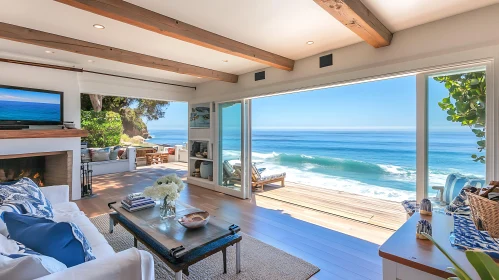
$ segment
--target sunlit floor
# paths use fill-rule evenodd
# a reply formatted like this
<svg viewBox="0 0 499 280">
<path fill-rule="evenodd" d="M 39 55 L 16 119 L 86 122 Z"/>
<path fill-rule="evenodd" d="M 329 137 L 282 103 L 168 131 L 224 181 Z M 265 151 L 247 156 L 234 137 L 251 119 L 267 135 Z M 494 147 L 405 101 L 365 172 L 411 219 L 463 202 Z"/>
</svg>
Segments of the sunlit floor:
<svg viewBox="0 0 499 280">
<path fill-rule="evenodd" d="M 312 263 L 322 269 L 313 279 L 381 279 L 381 260 L 378 255 L 378 246 L 382 243 L 392 234 L 393 230 L 329 213 L 338 209 L 315 209 L 319 204 L 303 206 L 298 203 L 290 203 L 268 197 L 270 194 L 283 195 L 278 187 L 265 187 L 265 192 L 254 195 L 251 200 L 243 200 L 209 190 L 193 185 L 188 185 L 185 191 L 181 193 L 181 200 L 198 208 L 205 210 L 218 217 L 239 225 L 242 231 L 278 248 Z M 120 200 L 127 194 L 140 191 L 151 184 L 157 177 L 174 172 L 183 177 L 187 174 L 185 163 L 170 163 L 147 167 L 142 167 L 133 172 L 104 175 L 94 177 L 93 189 L 96 197 L 76 201 L 81 209 L 89 216 L 95 216 L 109 212 L 107 203 Z M 290 182 L 284 188 L 295 190 Z M 320 197 L 325 195 L 317 193 Z M 300 190 L 297 185 L 296 191 Z"/>
</svg>

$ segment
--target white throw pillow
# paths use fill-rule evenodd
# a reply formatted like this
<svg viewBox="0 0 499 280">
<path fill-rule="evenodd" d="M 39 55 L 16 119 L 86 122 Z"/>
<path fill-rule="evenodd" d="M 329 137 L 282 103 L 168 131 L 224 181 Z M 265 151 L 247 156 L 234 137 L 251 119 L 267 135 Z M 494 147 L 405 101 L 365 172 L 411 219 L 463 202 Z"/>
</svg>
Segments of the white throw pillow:
<svg viewBox="0 0 499 280">
<path fill-rule="evenodd" d="M 41 277 L 64 270 L 67 268 L 64 264 L 51 257 L 45 256 L 33 251 L 21 244 L 2 235 L 0 235 L 0 279 L 15 279 L 24 280 L 33 279 Z"/>
</svg>

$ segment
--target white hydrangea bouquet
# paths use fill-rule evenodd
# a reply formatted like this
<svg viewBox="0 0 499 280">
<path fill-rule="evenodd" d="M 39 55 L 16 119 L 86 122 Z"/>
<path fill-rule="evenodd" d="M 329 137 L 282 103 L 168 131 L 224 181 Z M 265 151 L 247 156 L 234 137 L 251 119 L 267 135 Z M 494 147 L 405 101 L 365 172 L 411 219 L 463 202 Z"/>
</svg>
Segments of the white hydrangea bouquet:
<svg viewBox="0 0 499 280">
<path fill-rule="evenodd" d="M 154 182 L 153 186 L 147 187 L 144 189 L 143 194 L 145 196 L 150 197 L 155 200 L 161 200 L 160 212 L 161 219 L 172 217 L 174 217 L 176 213 L 175 201 L 177 200 L 180 195 L 180 192 L 185 188 L 183 181 L 175 174 L 170 174 L 159 178 Z"/>
</svg>

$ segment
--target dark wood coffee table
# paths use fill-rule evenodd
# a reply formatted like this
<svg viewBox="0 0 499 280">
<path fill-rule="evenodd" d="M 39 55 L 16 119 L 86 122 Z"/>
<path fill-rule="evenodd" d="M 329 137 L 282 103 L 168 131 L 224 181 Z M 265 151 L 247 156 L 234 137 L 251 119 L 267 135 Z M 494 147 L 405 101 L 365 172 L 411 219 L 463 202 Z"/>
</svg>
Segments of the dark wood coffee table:
<svg viewBox="0 0 499 280">
<path fill-rule="evenodd" d="M 134 236 L 134 246 L 137 247 L 137 241 L 139 241 L 147 247 L 175 272 L 175 280 L 182 280 L 182 273 L 189 275 L 188 267 L 218 252 L 222 252 L 224 273 L 226 273 L 226 250 L 228 246 L 236 245 L 236 273 L 240 273 L 241 267 L 240 244 L 242 237 L 237 233 L 241 230 L 237 225 L 231 224 L 221 220 L 212 218 L 206 226 L 198 229 L 187 229 L 178 223 L 178 219 L 182 216 L 191 213 L 201 211 L 189 205 L 177 202 L 177 214 L 175 218 L 161 220 L 159 216 L 159 206 L 131 213 L 122 208 L 120 204 L 114 202 L 107 204 L 114 212 L 110 213 L 110 226 L 109 230 L 111 234 L 115 225 L 119 223 L 129 232 Z"/>
</svg>

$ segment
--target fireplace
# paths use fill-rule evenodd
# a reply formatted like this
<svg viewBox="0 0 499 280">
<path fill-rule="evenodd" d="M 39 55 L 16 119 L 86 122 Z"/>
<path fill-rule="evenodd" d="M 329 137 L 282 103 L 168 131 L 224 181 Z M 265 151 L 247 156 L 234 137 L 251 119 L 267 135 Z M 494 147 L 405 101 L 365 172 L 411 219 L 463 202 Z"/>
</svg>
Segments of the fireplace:
<svg viewBox="0 0 499 280">
<path fill-rule="evenodd" d="M 0 160 L 0 182 L 5 182 L 12 181 L 20 179 L 24 177 L 28 177 L 32 179 L 38 186 L 42 187 L 44 186 L 45 164 L 45 158 L 42 156 L 37 156 L 35 157 L 27 157 L 6 159 Z"/>
<path fill-rule="evenodd" d="M 5 155 L 0 155 L 0 182 L 13 181 L 27 176 L 37 183 L 39 187 L 55 185 L 69 185 L 71 195 L 72 183 L 72 172 L 73 160 L 72 151 L 59 151 L 55 152 L 34 153 Z"/>
</svg>

